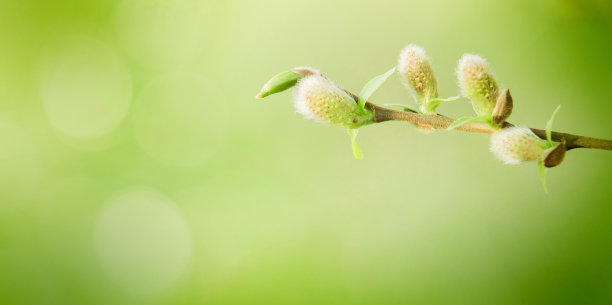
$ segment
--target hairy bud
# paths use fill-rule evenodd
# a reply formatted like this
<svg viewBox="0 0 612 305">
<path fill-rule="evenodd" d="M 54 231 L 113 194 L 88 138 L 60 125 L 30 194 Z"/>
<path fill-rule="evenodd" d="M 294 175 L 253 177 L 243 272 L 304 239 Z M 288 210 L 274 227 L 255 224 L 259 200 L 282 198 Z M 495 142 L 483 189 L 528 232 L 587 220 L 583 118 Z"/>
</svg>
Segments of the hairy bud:
<svg viewBox="0 0 612 305">
<path fill-rule="evenodd" d="M 497 99 L 495 108 L 493 109 L 492 118 L 492 122 L 497 125 L 500 125 L 509 118 L 512 112 L 513 108 L 513 101 L 509 89 L 505 88 L 502 92 Z"/>
<path fill-rule="evenodd" d="M 547 141 L 540 138 L 532 132 L 529 128 L 521 126 L 513 126 L 515 127 L 506 128 L 494 133 L 491 137 L 491 142 L 490 149 L 498 159 L 502 160 L 505 164 L 518 164 L 524 161 L 542 161 L 544 151 L 550 147 Z"/>
<path fill-rule="evenodd" d="M 438 97 L 437 83 L 430 60 L 427 57 L 425 51 L 422 47 L 410 44 L 401 51 L 398 64 L 398 70 L 403 80 L 412 90 L 423 107 L 430 100 Z"/>
<path fill-rule="evenodd" d="M 462 94 L 469 98 L 472 102 L 473 108 L 478 115 L 491 115 L 499 93 L 498 83 L 494 77 L 487 61 L 483 58 L 477 55 L 471 54 L 464 54 L 458 63 L 457 74 Z"/>
<path fill-rule="evenodd" d="M 319 75 L 310 75 L 301 79 L 294 90 L 294 105 L 297 112 L 301 114 L 306 118 L 329 123 L 340 126 L 354 128 L 373 123 L 373 113 L 369 110 L 362 109 L 352 97 L 332 82 L 324 77 Z"/>
</svg>

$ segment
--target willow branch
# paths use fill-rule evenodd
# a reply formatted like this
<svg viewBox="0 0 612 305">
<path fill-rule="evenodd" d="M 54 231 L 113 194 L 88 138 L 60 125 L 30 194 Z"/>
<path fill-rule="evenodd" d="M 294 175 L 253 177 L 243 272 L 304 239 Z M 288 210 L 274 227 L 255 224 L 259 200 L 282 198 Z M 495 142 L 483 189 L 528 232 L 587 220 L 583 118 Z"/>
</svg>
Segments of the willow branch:
<svg viewBox="0 0 612 305">
<path fill-rule="evenodd" d="M 440 114 L 434 115 L 419 114 L 405 111 L 397 111 L 381 107 L 368 102 L 365 106 L 374 112 L 374 121 L 377 123 L 388 121 L 403 121 L 411 123 L 420 128 L 431 129 L 447 129 L 455 120 Z M 551 136 L 553 141 L 560 142 L 565 139 L 568 150 L 576 148 L 587 148 L 608 150 L 612 150 L 612 141 L 601 139 L 553 131 Z M 455 129 L 467 132 L 489 134 L 494 133 L 496 130 L 484 123 L 469 123 L 458 127 Z M 534 128 L 530 128 L 536 135 L 543 139 L 547 139 L 545 130 Z M 509 127 L 514 125 L 506 122 L 503 127 Z"/>
</svg>

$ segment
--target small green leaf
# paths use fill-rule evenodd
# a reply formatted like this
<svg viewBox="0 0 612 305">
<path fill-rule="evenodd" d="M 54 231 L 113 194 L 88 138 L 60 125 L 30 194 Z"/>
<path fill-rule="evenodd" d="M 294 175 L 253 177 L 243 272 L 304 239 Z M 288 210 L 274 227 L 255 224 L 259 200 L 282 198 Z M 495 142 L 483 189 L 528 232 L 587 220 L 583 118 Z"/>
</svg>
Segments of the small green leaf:
<svg viewBox="0 0 612 305">
<path fill-rule="evenodd" d="M 370 97 L 388 78 L 390 76 L 393 74 L 396 68 L 394 67 L 383 74 L 377 76 L 373 78 L 365 84 L 361 91 L 359 95 L 358 102 L 359 106 L 363 109 L 365 108 L 365 104 Z"/>
<path fill-rule="evenodd" d="M 454 96 L 456 97 L 452 97 L 444 99 L 437 98 L 429 100 L 424 106 L 425 107 L 424 112 L 427 114 L 434 114 L 439 105 L 445 102 L 448 102 L 457 100 L 461 97 L 459 96 Z"/>
<path fill-rule="evenodd" d="M 347 129 L 347 130 L 350 137 L 352 148 L 353 153 L 356 159 L 361 159 L 363 158 L 363 154 L 359 146 L 358 146 L 356 142 L 356 138 L 358 133 L 358 129 L 349 129 L 351 128 Z"/>
<path fill-rule="evenodd" d="M 390 106 L 401 107 L 405 111 L 416 113 L 423 113 L 414 106 L 402 104 L 383 104 L 386 106 Z"/>
<path fill-rule="evenodd" d="M 490 115 L 481 115 L 483 116 L 471 117 L 462 117 L 454 121 L 446 130 L 452 130 L 458 127 L 469 123 L 476 122 L 489 122 L 491 117 Z"/>
<path fill-rule="evenodd" d="M 552 140 L 552 125 L 555 117 L 557 113 L 560 109 L 561 105 L 559 105 L 554 111 L 551 116 L 546 125 L 546 136 L 549 143 L 549 145 L 553 145 Z"/>
<path fill-rule="evenodd" d="M 297 81 L 303 77 L 303 76 L 299 74 L 292 71 L 286 71 L 278 74 L 271 78 L 263 87 L 256 97 L 257 99 L 261 99 L 270 95 L 284 91 L 296 85 Z"/>
<path fill-rule="evenodd" d="M 545 193 L 548 193 L 548 190 L 546 184 L 546 177 L 547 169 L 542 161 L 539 161 L 538 164 L 538 170 L 540 178 L 541 181 L 544 188 Z"/>
</svg>

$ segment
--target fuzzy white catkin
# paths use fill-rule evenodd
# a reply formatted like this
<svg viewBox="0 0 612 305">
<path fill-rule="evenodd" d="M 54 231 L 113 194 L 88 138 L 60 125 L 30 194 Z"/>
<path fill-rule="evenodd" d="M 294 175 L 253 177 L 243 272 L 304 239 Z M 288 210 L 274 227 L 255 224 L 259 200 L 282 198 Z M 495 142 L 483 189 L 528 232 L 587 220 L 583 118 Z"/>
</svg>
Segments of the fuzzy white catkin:
<svg viewBox="0 0 612 305">
<path fill-rule="evenodd" d="M 479 78 L 483 74 L 491 74 L 491 69 L 489 63 L 485 59 L 478 55 L 469 53 L 463 55 L 460 59 L 458 63 L 457 71 L 457 75 L 461 92 L 464 96 L 469 96 L 471 92 L 469 84 L 473 81 L 472 78 Z"/>
<path fill-rule="evenodd" d="M 461 92 L 465 96 L 472 100 L 474 108 L 477 114 L 482 115 L 488 114 L 490 115 L 495 105 L 499 92 L 498 84 L 493 74 L 489 64 L 484 58 L 474 54 L 464 54 L 459 61 L 457 69 L 457 75 Z"/>
<path fill-rule="evenodd" d="M 335 125 L 346 126 L 360 123 L 360 118 L 358 117 L 359 107 L 355 100 L 339 87 L 325 77 L 318 75 L 310 75 L 300 80 L 297 85 L 294 91 L 294 105 L 297 112 L 301 114 L 306 118 L 322 122 L 327 122 Z"/>
<path fill-rule="evenodd" d="M 294 107 L 296 111 L 307 119 L 311 119 L 317 121 L 322 122 L 322 119 L 315 114 L 310 108 L 310 103 L 308 97 L 307 92 L 311 90 L 321 91 L 330 90 L 334 90 L 333 85 L 329 84 L 327 80 L 322 77 L 314 76 L 309 76 L 300 80 L 295 88 L 293 92 Z"/>
<path fill-rule="evenodd" d="M 541 161 L 543 153 L 547 147 L 547 141 L 541 139 L 528 128 L 523 126 L 513 126 L 515 127 L 506 128 L 494 133 L 491 137 L 490 149 L 497 158 L 507 164 L 519 164 L 524 161 Z"/>
<path fill-rule="evenodd" d="M 419 100 L 421 104 L 426 104 L 431 98 L 437 98 L 438 94 L 437 89 L 437 83 L 430 60 L 427 58 L 424 48 L 412 44 L 407 46 L 401 51 L 398 62 L 398 71 L 403 81 L 413 92 Z"/>
</svg>

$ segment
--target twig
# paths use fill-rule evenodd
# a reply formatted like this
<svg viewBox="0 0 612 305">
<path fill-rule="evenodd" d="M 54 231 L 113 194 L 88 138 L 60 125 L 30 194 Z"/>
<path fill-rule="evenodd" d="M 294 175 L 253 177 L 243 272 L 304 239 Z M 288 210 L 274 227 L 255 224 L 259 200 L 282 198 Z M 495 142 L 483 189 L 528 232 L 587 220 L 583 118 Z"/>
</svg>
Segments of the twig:
<svg viewBox="0 0 612 305">
<path fill-rule="evenodd" d="M 411 123 L 420 128 L 437 129 L 445 129 L 453 123 L 454 119 L 441 115 L 430 115 L 420 114 L 404 111 L 397 111 L 381 107 L 368 102 L 365 106 L 374 112 L 374 121 L 377 123 L 388 121 L 403 121 Z M 564 139 L 567 143 L 567 149 L 582 148 L 587 148 L 608 150 L 612 150 L 612 141 L 601 139 L 553 131 L 551 135 L 553 141 L 560 142 Z M 497 131 L 485 123 L 470 123 L 458 127 L 455 129 L 467 132 L 490 134 Z M 536 135 L 543 139 L 546 139 L 546 131 L 541 129 L 530 128 Z M 503 127 L 509 127 L 514 125 L 506 122 Z"/>
</svg>

